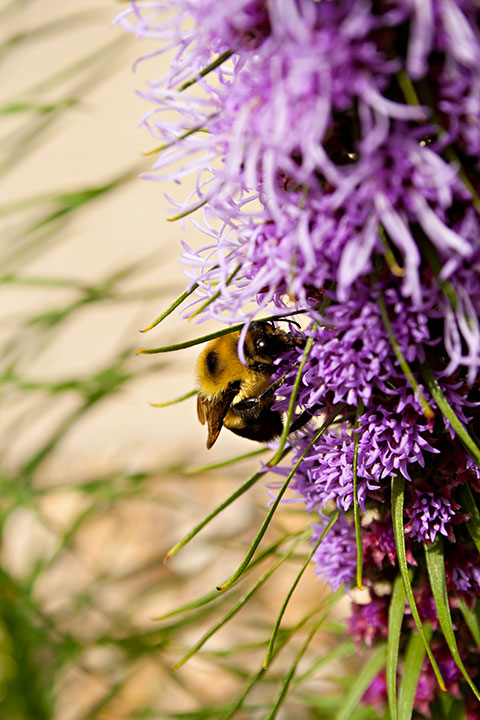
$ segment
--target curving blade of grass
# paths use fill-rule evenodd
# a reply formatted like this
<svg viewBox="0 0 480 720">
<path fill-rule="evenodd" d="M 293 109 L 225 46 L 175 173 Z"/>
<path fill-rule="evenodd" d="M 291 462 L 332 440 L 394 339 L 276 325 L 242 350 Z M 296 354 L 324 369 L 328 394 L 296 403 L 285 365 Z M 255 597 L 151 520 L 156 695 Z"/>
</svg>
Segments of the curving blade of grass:
<svg viewBox="0 0 480 720">
<path fill-rule="evenodd" d="M 409 639 L 406 649 L 404 663 L 404 671 L 398 697 L 398 720 L 410 720 L 412 715 L 414 702 L 419 678 L 425 655 L 425 646 L 422 638 L 420 634 L 412 634 Z M 427 641 L 430 642 L 432 634 L 432 630 L 430 625 L 426 622 L 424 630 Z"/>
<path fill-rule="evenodd" d="M 265 658 L 262 666 L 267 669 L 273 654 L 275 643 L 280 627 L 281 622 L 289 602 L 302 576 L 319 546 L 339 517 L 340 511 L 333 512 L 327 524 L 313 548 L 305 560 L 294 581 L 288 591 L 279 613 L 270 637 Z"/>
<path fill-rule="evenodd" d="M 437 537 L 437 539 L 431 546 L 424 545 L 427 568 L 429 576 L 430 585 L 435 602 L 438 618 L 442 632 L 455 662 L 475 696 L 480 702 L 480 693 L 471 679 L 466 669 L 459 653 L 452 622 L 450 611 L 446 581 L 444 560 L 443 541 L 441 537 Z"/>
<path fill-rule="evenodd" d="M 201 466 L 187 467 L 183 469 L 183 475 L 194 475 L 229 466 L 250 458 L 258 456 L 265 453 L 269 450 L 266 446 L 261 448 L 232 458 L 207 465 Z"/>
<path fill-rule="evenodd" d="M 275 720 L 275 719 L 280 708 L 287 695 L 291 682 L 295 675 L 298 665 L 308 648 L 308 647 L 314 636 L 323 623 L 330 612 L 332 601 L 327 609 L 323 612 L 321 616 L 312 626 L 308 634 L 306 639 L 298 651 L 290 668 L 286 675 L 276 700 L 268 713 L 264 716 L 264 720 Z"/>
<path fill-rule="evenodd" d="M 239 497 L 251 488 L 268 470 L 264 469 L 256 472 L 241 486 L 222 503 L 218 506 L 190 531 L 186 536 L 167 552 L 164 559 L 164 563 L 168 560 L 187 544 L 213 519 Z M 290 450 L 290 448 L 286 448 L 284 457 Z"/>
<path fill-rule="evenodd" d="M 480 552 L 480 513 L 470 488 L 468 485 L 464 484 L 459 489 L 459 495 L 463 510 L 470 515 L 470 517 L 466 524 L 470 535 L 478 551 Z"/>
<path fill-rule="evenodd" d="M 241 329 L 243 327 L 243 323 L 241 324 L 237 324 L 194 339 L 172 345 L 155 348 L 141 348 L 136 351 L 136 355 L 145 354 L 154 354 L 172 352 L 185 349 L 196 345 L 208 342 L 213 339 L 226 335 Z"/>
<path fill-rule="evenodd" d="M 339 403 L 329 415 L 321 427 L 314 436 L 307 447 L 293 467 L 280 489 L 244 559 L 233 575 L 216 589 L 222 591 L 231 586 L 242 574 L 248 565 L 262 539 L 279 504 L 288 487 L 290 481 L 306 455 L 314 444 L 334 421 L 341 411 L 346 407 L 346 403 Z"/>
<path fill-rule="evenodd" d="M 274 456 L 270 461 L 272 465 L 276 464 L 285 446 L 290 429 L 300 382 L 302 378 L 304 368 L 314 341 L 314 339 L 311 335 L 307 340 L 299 367 L 296 376 L 291 396 L 284 426 L 279 442 L 279 446 Z M 315 321 L 312 327 L 312 331 L 313 333 L 318 325 Z"/>
<path fill-rule="evenodd" d="M 237 602 L 225 616 L 215 625 L 203 635 L 200 639 L 172 669 L 177 670 L 202 648 L 205 643 L 232 618 L 236 615 L 239 611 L 249 600 L 253 595 L 286 560 L 291 557 L 297 548 L 306 539 L 304 534 L 294 542 L 291 548 L 281 556 Z"/>
<path fill-rule="evenodd" d="M 198 390 L 194 389 L 181 396 L 180 396 L 169 401 L 166 401 L 162 403 L 153 403 L 149 402 L 150 407 L 160 408 L 169 406 L 180 403 L 198 394 Z"/>
<path fill-rule="evenodd" d="M 367 690 L 371 683 L 385 665 L 386 657 L 386 644 L 381 644 L 369 660 L 363 667 L 351 686 L 343 703 L 340 709 L 335 716 L 335 720 L 348 720 L 355 709 L 365 691 Z"/>
<path fill-rule="evenodd" d="M 429 365 L 425 363 L 421 367 L 422 375 L 431 394 L 437 405 L 444 416 L 453 428 L 458 437 L 477 464 L 480 466 L 480 449 L 461 422 L 448 402 L 439 385 Z"/>
<path fill-rule="evenodd" d="M 474 610 L 470 610 L 464 601 L 459 599 L 458 601 L 460 610 L 467 625 L 476 643 L 478 648 L 480 648 L 480 607 L 477 599 Z"/>
<path fill-rule="evenodd" d="M 152 618 L 156 621 L 162 621 L 171 617 L 188 612 L 208 604 L 221 597 L 217 590 L 213 590 L 194 600 L 176 608 L 160 616 Z M 250 565 L 247 571 L 247 573 L 266 558 L 277 553 L 278 549 L 287 541 L 305 533 L 305 529 L 298 530 L 300 531 L 288 533 L 278 540 L 273 543 L 262 552 L 255 559 Z"/>
<path fill-rule="evenodd" d="M 363 543 L 361 530 L 360 509 L 358 498 L 358 475 L 357 471 L 358 465 L 358 456 L 359 434 L 357 431 L 354 436 L 353 478 L 353 503 L 354 519 L 356 542 L 357 559 L 356 578 L 357 587 L 363 591 L 363 584 L 362 580 L 363 574 Z M 357 410 L 356 416 L 355 428 L 358 429 L 359 425 L 359 417 L 363 414 L 364 408 L 363 402 L 360 398 Z"/>
<path fill-rule="evenodd" d="M 221 290 L 218 290 L 212 295 L 195 310 L 189 317 L 190 320 L 197 316 L 205 309 L 217 299 L 221 296 Z M 225 284 L 228 286 L 232 281 L 238 273 L 242 267 L 242 265 L 238 264 L 229 275 L 226 279 Z"/>
<path fill-rule="evenodd" d="M 146 327 L 139 331 L 143 333 L 147 332 L 155 327 L 160 323 L 174 311 L 178 306 L 182 304 L 184 300 L 190 296 L 195 290 L 199 286 L 195 282 L 189 289 L 185 291 L 177 298 L 173 302 L 166 310 Z"/>
<path fill-rule="evenodd" d="M 276 657 L 294 635 L 298 632 L 319 612 L 325 609 L 325 601 L 330 602 L 334 597 L 338 599 L 339 591 L 329 598 L 325 599 L 305 616 L 294 626 L 283 631 L 280 636 L 274 650 L 274 657 Z M 263 677 L 267 671 L 262 665 L 258 671 L 249 681 L 246 686 L 239 695 L 220 717 L 220 720 L 231 720 L 235 715 L 237 711 L 241 709 L 246 698 L 250 692 Z"/>
<path fill-rule="evenodd" d="M 434 413 L 414 376 L 410 367 L 402 352 L 393 332 L 388 313 L 383 297 L 379 294 L 377 298 L 377 302 L 379 306 L 383 323 L 388 335 L 390 343 L 399 364 L 418 401 L 421 405 L 424 416 L 428 419 L 434 419 Z"/>
<path fill-rule="evenodd" d="M 406 597 L 403 581 L 401 575 L 397 575 L 393 585 L 392 593 L 389 607 L 388 626 L 386 668 L 386 676 L 388 700 L 391 720 L 398 720 L 397 691 L 397 671 L 401 630 L 404 617 Z"/>
<path fill-rule="evenodd" d="M 219 66 L 233 55 L 233 50 L 227 50 L 219 56 L 213 61 L 199 72 L 197 76 L 181 84 L 177 89 L 180 92 L 197 83 L 199 79 L 204 77 Z"/>
<path fill-rule="evenodd" d="M 430 648 L 418 611 L 413 593 L 406 557 L 405 541 L 403 523 L 404 484 L 405 484 L 403 477 L 397 476 L 393 476 L 391 486 L 392 518 L 399 567 L 404 586 L 405 592 L 409 603 L 413 618 L 421 636 L 440 688 L 444 691 L 446 690 L 444 682 L 437 664 Z"/>
</svg>

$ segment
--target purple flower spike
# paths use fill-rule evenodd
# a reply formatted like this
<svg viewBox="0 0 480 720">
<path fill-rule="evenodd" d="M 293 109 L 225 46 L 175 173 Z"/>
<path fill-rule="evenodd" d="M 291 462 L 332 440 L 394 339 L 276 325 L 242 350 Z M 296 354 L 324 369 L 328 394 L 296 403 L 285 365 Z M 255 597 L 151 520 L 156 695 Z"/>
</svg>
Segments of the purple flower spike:
<svg viewBox="0 0 480 720">
<path fill-rule="evenodd" d="M 354 528 L 341 516 L 326 536 L 313 556 L 313 561 L 316 566 L 316 574 L 329 583 L 333 590 L 337 590 L 342 584 L 348 588 L 355 578 L 357 559 L 355 532 Z M 316 542 L 323 531 L 327 522 L 312 526 L 313 532 L 312 543 Z"/>
<path fill-rule="evenodd" d="M 417 498 L 413 506 L 408 509 L 408 514 L 411 520 L 411 535 L 419 542 L 427 541 L 433 543 L 439 533 L 445 537 L 449 537 L 449 526 L 452 519 L 455 515 L 458 506 L 449 499 L 441 496 L 439 493 L 416 491 Z"/>
</svg>

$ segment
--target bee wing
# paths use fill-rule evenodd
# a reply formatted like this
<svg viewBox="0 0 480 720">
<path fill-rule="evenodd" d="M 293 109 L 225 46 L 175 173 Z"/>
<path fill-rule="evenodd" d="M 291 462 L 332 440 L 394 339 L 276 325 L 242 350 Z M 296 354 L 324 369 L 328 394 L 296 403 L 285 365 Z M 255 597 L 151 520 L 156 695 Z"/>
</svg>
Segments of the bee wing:
<svg viewBox="0 0 480 720">
<path fill-rule="evenodd" d="M 207 417 L 207 413 L 208 399 L 198 393 L 197 396 L 197 412 L 198 418 L 201 424 L 205 424 Z"/>
<path fill-rule="evenodd" d="M 202 424 L 207 423 L 208 428 L 207 449 L 211 448 L 217 439 L 223 425 L 223 421 L 226 414 L 237 391 L 231 392 L 227 391 L 212 400 L 199 394 L 197 397 L 197 412 L 199 420 Z"/>
</svg>

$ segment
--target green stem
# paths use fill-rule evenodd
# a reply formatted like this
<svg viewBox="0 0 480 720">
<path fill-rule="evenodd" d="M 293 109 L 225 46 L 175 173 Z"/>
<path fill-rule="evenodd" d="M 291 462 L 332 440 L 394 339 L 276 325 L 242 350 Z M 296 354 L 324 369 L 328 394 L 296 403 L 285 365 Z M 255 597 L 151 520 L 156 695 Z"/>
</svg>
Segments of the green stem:
<svg viewBox="0 0 480 720">
<path fill-rule="evenodd" d="M 363 574 L 363 543 L 361 530 L 360 509 L 358 499 L 358 456 L 359 434 L 357 431 L 354 435 L 353 479 L 354 522 L 355 528 L 357 555 L 357 563 L 356 578 L 357 586 L 361 591 L 363 588 L 362 578 Z M 360 398 L 358 406 L 355 427 L 357 430 L 359 426 L 359 419 L 364 411 L 364 404 Z"/>
<path fill-rule="evenodd" d="M 433 398 L 444 416 L 449 422 L 473 459 L 480 467 L 480 449 L 474 441 L 455 413 L 445 397 L 429 365 L 425 362 L 421 369 L 422 375 Z"/>
<path fill-rule="evenodd" d="M 329 415 L 321 427 L 314 436 L 288 475 L 271 506 L 257 534 L 244 559 L 235 573 L 226 581 L 221 585 L 216 588 L 220 591 L 223 591 L 229 587 L 243 574 L 261 541 L 280 502 L 287 489 L 290 482 L 298 468 L 307 454 L 316 442 L 346 406 L 346 403 L 339 403 Z"/>
<path fill-rule="evenodd" d="M 379 294 L 377 299 L 385 329 L 386 329 L 392 348 L 403 372 L 422 408 L 424 416 L 428 419 L 434 418 L 434 413 L 415 378 L 409 365 L 402 353 L 393 331 L 383 297 Z"/>
</svg>

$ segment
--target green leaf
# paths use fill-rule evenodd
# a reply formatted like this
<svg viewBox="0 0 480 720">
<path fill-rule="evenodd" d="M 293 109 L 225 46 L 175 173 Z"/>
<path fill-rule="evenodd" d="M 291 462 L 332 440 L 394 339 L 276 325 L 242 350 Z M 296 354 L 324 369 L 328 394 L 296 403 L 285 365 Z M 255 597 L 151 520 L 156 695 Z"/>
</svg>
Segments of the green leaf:
<svg viewBox="0 0 480 720">
<path fill-rule="evenodd" d="M 183 469 L 183 475 L 194 475 L 206 472 L 235 464 L 244 460 L 266 453 L 270 449 L 266 447 L 261 447 L 261 448 L 229 459 L 206 465 L 198 466 L 189 466 Z"/>
<path fill-rule="evenodd" d="M 448 402 L 439 385 L 430 367 L 425 363 L 422 367 L 422 375 L 431 394 L 437 405 L 446 419 L 447 419 L 457 435 L 479 467 L 480 465 L 480 449 L 461 422 Z"/>
<path fill-rule="evenodd" d="M 221 294 L 221 290 L 218 290 L 212 295 L 204 302 L 202 303 L 200 307 L 195 310 L 189 317 L 190 320 L 199 315 L 202 311 L 216 300 Z M 228 286 L 238 273 L 243 265 L 238 264 L 226 279 L 225 284 Z"/>
<path fill-rule="evenodd" d="M 391 496 L 392 508 L 392 519 L 399 567 L 405 590 L 406 595 L 411 609 L 412 615 L 423 641 L 430 661 L 440 687 L 442 690 L 446 690 L 444 682 L 437 664 L 429 646 L 429 643 L 425 635 L 414 597 L 410 579 L 406 556 L 405 541 L 403 523 L 404 479 L 398 475 L 392 478 Z"/>
<path fill-rule="evenodd" d="M 168 401 L 161 403 L 148 403 L 152 407 L 161 408 L 169 406 L 183 402 L 185 400 L 198 394 L 198 390 L 196 389 L 190 391 L 183 395 Z"/>
<path fill-rule="evenodd" d="M 467 528 L 474 543 L 478 551 L 480 552 L 480 513 L 474 499 L 473 495 L 469 486 L 465 484 L 460 487 L 459 494 L 463 510 L 471 516 L 467 522 Z"/>
<path fill-rule="evenodd" d="M 387 646 L 386 673 L 387 690 L 391 720 L 398 720 L 397 707 L 396 688 L 397 670 L 399 649 L 401 629 L 404 617 L 406 597 L 403 581 L 401 575 L 397 575 L 393 585 L 389 609 Z"/>
<path fill-rule="evenodd" d="M 354 522 L 355 528 L 357 556 L 357 561 L 356 578 L 357 586 L 361 591 L 363 588 L 362 578 L 363 574 L 363 545 L 361 529 L 360 510 L 358 499 L 358 456 L 359 434 L 357 431 L 354 435 L 353 479 Z M 363 401 L 360 399 L 358 404 L 355 428 L 359 428 L 359 417 L 363 414 L 364 408 Z"/>
<path fill-rule="evenodd" d="M 296 400 L 300 383 L 303 376 L 303 370 L 313 344 L 314 340 L 313 336 L 310 336 L 307 340 L 299 367 L 296 376 L 289 403 L 286 420 L 284 426 L 279 442 L 279 446 L 274 456 L 270 462 L 272 465 L 277 464 L 279 458 L 285 446 L 290 429 Z M 317 323 L 315 322 L 312 327 L 312 333 L 316 329 Z"/>
<path fill-rule="evenodd" d="M 330 597 L 327 609 L 323 612 L 321 617 L 314 623 L 306 639 L 299 650 L 290 668 L 285 677 L 278 695 L 270 710 L 265 716 L 264 720 L 274 720 L 288 692 L 289 687 L 294 676 L 299 663 L 307 650 L 309 645 L 315 634 L 322 624 L 328 615 L 331 609 L 331 605 L 333 601 L 333 597 Z"/>
<path fill-rule="evenodd" d="M 310 552 L 291 586 L 286 596 L 276 620 L 269 642 L 263 665 L 266 670 L 272 657 L 275 643 L 283 616 L 284 616 L 287 606 L 302 576 L 309 564 L 314 554 L 340 515 L 340 511 L 336 510 L 331 516 L 328 523 L 322 532 L 319 538 Z"/>
<path fill-rule="evenodd" d="M 164 563 L 168 560 L 187 544 L 214 518 L 254 485 L 267 471 L 262 470 L 257 472 L 253 475 L 223 502 L 212 511 L 185 536 L 168 551 L 165 556 Z"/>
<path fill-rule="evenodd" d="M 414 376 L 410 367 L 401 350 L 398 342 L 393 332 L 385 302 L 380 293 L 377 298 L 383 323 L 386 330 L 393 350 L 399 364 L 416 397 L 422 408 L 423 413 L 426 418 L 434 418 L 434 413 Z"/>
<path fill-rule="evenodd" d="M 155 327 L 174 311 L 185 299 L 191 295 L 198 286 L 195 282 L 189 289 L 185 291 L 173 301 L 169 307 L 164 311 L 150 324 L 150 325 L 139 331 L 143 333 L 147 332 Z"/>
<path fill-rule="evenodd" d="M 208 604 L 222 597 L 215 589 L 192 601 L 178 607 L 160 616 L 152 618 L 156 621 L 162 621 L 171 617 L 188 612 Z M 289 533 L 273 543 L 269 546 L 255 558 L 247 569 L 247 573 L 266 558 L 277 553 L 278 549 L 286 542 L 304 533 L 304 528 L 294 533 Z"/>
<path fill-rule="evenodd" d="M 466 623 L 478 647 L 480 648 L 480 608 L 477 598 L 475 608 L 471 611 L 463 600 L 459 600 L 459 607 Z"/>
<path fill-rule="evenodd" d="M 425 554 L 431 589 L 435 602 L 439 622 L 445 639 L 452 655 L 457 665 L 475 696 L 480 700 L 480 694 L 467 672 L 459 653 L 452 622 L 450 611 L 446 582 L 444 559 L 443 544 L 442 538 L 439 538 L 430 546 L 425 545 Z"/>
<path fill-rule="evenodd" d="M 398 720 L 410 720 L 412 715 L 415 696 L 420 674 L 426 652 L 423 637 L 419 634 L 412 634 L 409 639 L 406 649 L 404 663 L 404 669 L 398 699 Z M 426 624 L 424 631 L 427 642 L 430 642 L 432 630 L 429 624 Z"/>
<path fill-rule="evenodd" d="M 279 504 L 282 498 L 285 493 L 292 478 L 305 457 L 315 443 L 332 423 L 345 407 L 346 403 L 339 403 L 332 411 L 310 442 L 286 478 L 267 514 L 257 534 L 244 559 L 236 571 L 230 578 L 217 588 L 219 590 L 224 590 L 233 584 L 241 575 L 248 565 L 262 539 Z"/>
<path fill-rule="evenodd" d="M 233 55 L 233 50 L 227 50 L 199 72 L 197 77 L 191 79 L 185 82 L 176 89 L 181 92 L 197 82 L 199 78 L 204 77 L 219 66 Z"/>
<path fill-rule="evenodd" d="M 382 644 L 363 667 L 351 686 L 344 703 L 335 717 L 335 720 L 348 720 L 355 709 L 361 698 L 372 682 L 384 666 L 386 659 L 386 645 Z"/>
<path fill-rule="evenodd" d="M 277 569 L 280 565 L 292 555 L 300 544 L 304 541 L 305 536 L 302 536 L 293 544 L 291 548 L 280 557 L 242 597 L 238 601 L 224 617 L 212 628 L 205 633 L 200 639 L 172 669 L 177 670 L 189 659 L 198 652 L 209 639 L 231 619 L 233 618 L 252 596 L 266 581 Z"/>
</svg>

